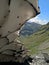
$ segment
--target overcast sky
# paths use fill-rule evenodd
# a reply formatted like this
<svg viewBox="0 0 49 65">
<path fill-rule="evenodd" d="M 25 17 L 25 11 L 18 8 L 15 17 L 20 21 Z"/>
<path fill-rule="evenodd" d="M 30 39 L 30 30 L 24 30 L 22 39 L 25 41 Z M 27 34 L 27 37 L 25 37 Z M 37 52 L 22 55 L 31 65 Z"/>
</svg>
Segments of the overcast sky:
<svg viewBox="0 0 49 65">
<path fill-rule="evenodd" d="M 42 24 L 42 25 L 47 23 L 48 21 L 49 23 L 49 0 L 39 0 L 40 13 L 39 15 L 29 21 L 33 22 L 31 21 L 36 22 Z"/>
</svg>

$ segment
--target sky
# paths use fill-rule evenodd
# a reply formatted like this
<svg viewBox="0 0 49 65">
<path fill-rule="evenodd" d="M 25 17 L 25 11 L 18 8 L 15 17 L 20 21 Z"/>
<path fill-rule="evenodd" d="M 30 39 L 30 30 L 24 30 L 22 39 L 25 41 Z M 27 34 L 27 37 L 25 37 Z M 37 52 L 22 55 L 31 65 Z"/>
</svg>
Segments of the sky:
<svg viewBox="0 0 49 65">
<path fill-rule="evenodd" d="M 45 23 L 49 22 L 49 0 L 37 0 L 40 2 L 38 2 L 40 9 L 40 14 L 38 15 L 34 18 L 30 19 L 31 22 L 36 22 L 43 25 L 43 24 L 47 24 Z"/>
</svg>

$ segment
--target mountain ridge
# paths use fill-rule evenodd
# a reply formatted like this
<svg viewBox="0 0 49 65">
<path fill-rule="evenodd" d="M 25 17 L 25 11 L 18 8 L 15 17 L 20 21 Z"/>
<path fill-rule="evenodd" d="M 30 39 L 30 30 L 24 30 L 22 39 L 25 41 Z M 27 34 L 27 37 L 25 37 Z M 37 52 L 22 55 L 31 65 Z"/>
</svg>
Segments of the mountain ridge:
<svg viewBox="0 0 49 65">
<path fill-rule="evenodd" d="M 22 28 L 20 32 L 20 35 L 27 36 L 25 35 L 30 35 L 34 33 L 39 29 L 41 25 L 37 23 L 33 22 L 26 22 L 24 26 Z"/>
</svg>

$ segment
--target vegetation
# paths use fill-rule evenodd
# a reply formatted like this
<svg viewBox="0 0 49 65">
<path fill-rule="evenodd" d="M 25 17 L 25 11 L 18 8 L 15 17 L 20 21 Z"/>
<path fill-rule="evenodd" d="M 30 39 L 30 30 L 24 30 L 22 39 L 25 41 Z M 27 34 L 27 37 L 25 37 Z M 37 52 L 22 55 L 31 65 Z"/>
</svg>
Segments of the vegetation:
<svg viewBox="0 0 49 65">
<path fill-rule="evenodd" d="M 42 45 L 45 41 L 49 42 L 49 24 L 45 24 L 47 25 L 43 25 L 38 31 L 39 32 L 35 32 L 35 33 L 31 35 L 26 37 L 20 36 L 19 38 L 22 43 L 24 43 L 25 46 L 30 50 L 30 54 L 35 54 L 39 52 L 40 50 L 39 49 L 40 45 Z M 45 50 L 48 50 L 49 48 L 49 47 L 47 48 L 43 49 Z"/>
</svg>

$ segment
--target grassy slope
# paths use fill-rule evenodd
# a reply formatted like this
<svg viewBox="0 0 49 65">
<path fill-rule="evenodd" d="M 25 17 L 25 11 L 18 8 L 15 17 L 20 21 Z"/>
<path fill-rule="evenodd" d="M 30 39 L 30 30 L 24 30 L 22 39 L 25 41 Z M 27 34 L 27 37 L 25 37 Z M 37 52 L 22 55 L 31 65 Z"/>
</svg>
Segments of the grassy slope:
<svg viewBox="0 0 49 65">
<path fill-rule="evenodd" d="M 49 42 L 49 25 L 45 25 L 41 27 L 39 31 L 30 36 L 26 37 L 20 37 L 21 42 L 24 43 L 25 46 L 30 50 L 30 54 L 35 54 L 39 52 L 39 51 L 38 47 L 43 43 L 48 40 Z M 47 49 L 45 50 L 49 49 L 49 47 L 44 49 Z"/>
</svg>

